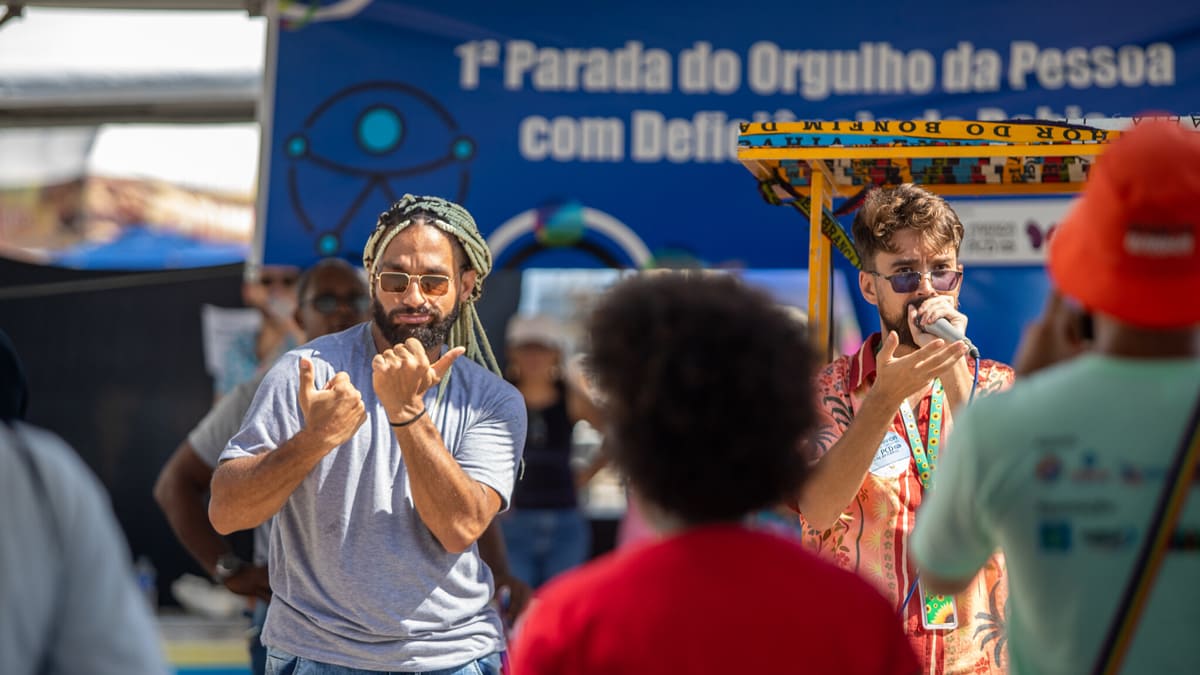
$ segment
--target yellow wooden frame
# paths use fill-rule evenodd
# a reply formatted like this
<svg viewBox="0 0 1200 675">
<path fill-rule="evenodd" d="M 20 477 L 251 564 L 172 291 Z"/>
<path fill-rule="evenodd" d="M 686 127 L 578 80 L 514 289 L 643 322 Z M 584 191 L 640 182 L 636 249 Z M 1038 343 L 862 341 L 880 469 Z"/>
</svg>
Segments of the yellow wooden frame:
<svg viewBox="0 0 1200 675">
<path fill-rule="evenodd" d="M 848 197 L 862 191 L 863 185 L 837 182 L 831 162 L 848 159 L 981 158 L 1072 157 L 1092 159 L 1120 135 L 1120 131 L 1074 124 L 1047 122 L 994 122 L 962 121 L 931 123 L 924 121 L 877 123 L 805 121 L 786 123 L 743 123 L 739 136 L 738 159 L 760 181 L 778 181 L 778 163 L 787 160 L 806 163 L 810 170 L 810 184 L 791 186 L 793 192 L 810 197 L 814 207 L 810 209 L 808 314 L 809 336 L 814 348 L 827 360 L 833 356 L 832 313 L 832 247 L 829 239 L 821 233 L 822 208 L 831 208 L 833 196 Z M 1083 188 L 1083 182 L 919 183 L 933 193 L 951 196 L 1055 194 L 1075 194 Z M 838 143 L 829 145 L 800 145 L 807 138 L 836 136 Z M 764 145 L 754 141 L 765 137 L 786 139 L 791 145 Z M 934 126 L 938 133 L 927 133 Z"/>
</svg>

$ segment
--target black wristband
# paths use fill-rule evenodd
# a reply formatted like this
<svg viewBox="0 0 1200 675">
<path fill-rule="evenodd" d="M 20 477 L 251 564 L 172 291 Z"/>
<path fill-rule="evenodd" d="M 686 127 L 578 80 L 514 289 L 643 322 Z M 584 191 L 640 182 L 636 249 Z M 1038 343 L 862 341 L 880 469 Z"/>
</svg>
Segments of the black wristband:
<svg viewBox="0 0 1200 675">
<path fill-rule="evenodd" d="M 389 419 L 389 423 L 393 428 L 404 427 L 410 425 L 415 422 L 419 419 L 426 414 L 427 409 L 423 408 L 420 412 L 413 417 L 406 421 L 397 423 L 398 422 L 391 422 Z"/>
</svg>

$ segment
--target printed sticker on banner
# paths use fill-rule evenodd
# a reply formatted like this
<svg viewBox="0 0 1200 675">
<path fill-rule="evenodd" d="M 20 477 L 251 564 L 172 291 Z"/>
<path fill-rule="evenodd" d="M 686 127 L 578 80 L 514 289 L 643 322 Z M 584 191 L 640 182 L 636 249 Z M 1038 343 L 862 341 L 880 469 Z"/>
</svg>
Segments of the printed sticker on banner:
<svg viewBox="0 0 1200 675">
<path fill-rule="evenodd" d="M 908 468 L 911 457 L 911 452 L 909 446 L 901 436 L 893 431 L 888 431 L 878 449 L 872 461 L 870 468 L 871 474 L 883 478 L 895 478 L 903 475 Z"/>
</svg>

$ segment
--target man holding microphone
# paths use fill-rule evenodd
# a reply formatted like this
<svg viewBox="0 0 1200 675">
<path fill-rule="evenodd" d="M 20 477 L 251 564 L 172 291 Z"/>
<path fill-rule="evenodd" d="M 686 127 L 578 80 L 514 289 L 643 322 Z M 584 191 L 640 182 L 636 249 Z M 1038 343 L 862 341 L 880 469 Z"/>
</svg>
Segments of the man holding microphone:
<svg viewBox="0 0 1200 675">
<path fill-rule="evenodd" d="M 964 230 L 956 214 L 943 199 L 911 184 L 872 190 L 856 216 L 852 234 L 863 264 L 858 283 L 865 299 L 879 309 L 881 332 L 870 336 L 856 354 L 843 356 L 827 366 L 817 378 L 822 411 L 813 445 L 814 473 L 798 501 L 806 544 L 827 559 L 866 578 L 895 604 L 925 673 L 1003 673 L 1005 669 L 1002 634 L 1005 591 L 1002 560 L 994 559 L 956 596 L 938 596 L 924 591 L 907 557 L 907 541 L 915 515 L 935 471 L 940 448 L 952 425 L 953 412 L 975 397 L 1009 387 L 1014 376 L 1011 367 L 993 361 L 967 357 L 973 348 L 964 340 L 946 340 L 927 331 L 937 331 L 950 338 L 966 335 L 967 319 L 957 304 L 963 272 L 957 258 Z"/>
</svg>

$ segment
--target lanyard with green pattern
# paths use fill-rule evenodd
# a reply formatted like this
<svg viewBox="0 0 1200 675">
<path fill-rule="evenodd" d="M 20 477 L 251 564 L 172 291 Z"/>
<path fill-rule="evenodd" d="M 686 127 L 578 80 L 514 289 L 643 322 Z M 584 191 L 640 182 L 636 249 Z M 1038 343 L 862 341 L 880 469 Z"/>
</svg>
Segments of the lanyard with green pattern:
<svg viewBox="0 0 1200 675">
<path fill-rule="evenodd" d="M 920 482 L 925 489 L 929 489 L 933 471 L 936 466 L 941 435 L 945 394 L 940 379 L 934 379 L 932 388 L 927 451 L 923 443 L 913 411 L 907 400 L 901 404 L 900 413 L 904 422 L 910 445 L 918 470 Z"/>
<path fill-rule="evenodd" d="M 928 438 L 928 450 L 922 442 L 920 433 L 913 410 L 906 399 L 902 404 L 900 410 L 916 465 L 921 485 L 928 491 L 932 480 L 932 475 L 937 463 L 942 428 L 945 396 L 944 389 L 940 380 L 935 378 L 932 386 Z M 954 597 L 927 593 L 922 589 L 923 610 L 922 615 L 922 626 L 927 629 L 952 629 L 958 626 Z"/>
</svg>

